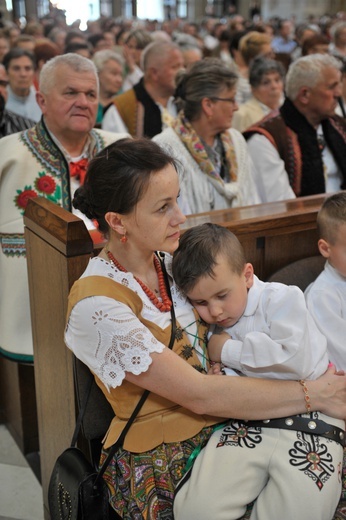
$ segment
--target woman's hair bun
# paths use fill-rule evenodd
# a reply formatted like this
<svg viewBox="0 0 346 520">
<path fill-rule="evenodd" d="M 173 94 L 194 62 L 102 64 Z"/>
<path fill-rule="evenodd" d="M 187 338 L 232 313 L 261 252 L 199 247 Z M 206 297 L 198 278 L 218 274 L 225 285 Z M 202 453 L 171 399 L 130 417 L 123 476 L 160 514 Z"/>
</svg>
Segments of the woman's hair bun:
<svg viewBox="0 0 346 520">
<path fill-rule="evenodd" d="M 90 192 L 85 185 L 80 187 L 75 191 L 74 196 L 72 203 L 73 207 L 79 210 L 90 219 L 95 219 L 98 217 L 95 213 L 94 205 L 90 199 Z"/>
</svg>

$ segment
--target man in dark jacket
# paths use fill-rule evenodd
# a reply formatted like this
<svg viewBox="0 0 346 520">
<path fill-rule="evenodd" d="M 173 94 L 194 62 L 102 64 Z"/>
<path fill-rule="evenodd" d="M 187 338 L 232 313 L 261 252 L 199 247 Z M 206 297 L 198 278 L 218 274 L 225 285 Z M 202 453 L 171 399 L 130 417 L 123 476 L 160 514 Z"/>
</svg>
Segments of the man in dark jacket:
<svg viewBox="0 0 346 520">
<path fill-rule="evenodd" d="M 262 202 L 267 202 L 346 189 L 346 121 L 334 113 L 341 93 L 341 63 L 331 55 L 313 54 L 299 59 L 290 66 L 286 78 L 286 100 L 278 111 L 270 114 L 266 118 L 247 129 L 244 134 L 248 142 L 248 149 L 256 165 L 257 174 L 256 183 Z"/>
</svg>

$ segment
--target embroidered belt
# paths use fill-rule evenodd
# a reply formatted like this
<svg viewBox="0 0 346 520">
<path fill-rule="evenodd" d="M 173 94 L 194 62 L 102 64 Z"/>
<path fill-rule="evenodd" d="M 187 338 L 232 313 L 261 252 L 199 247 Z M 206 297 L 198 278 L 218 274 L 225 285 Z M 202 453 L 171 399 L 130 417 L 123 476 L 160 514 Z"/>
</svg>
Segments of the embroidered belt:
<svg viewBox="0 0 346 520">
<path fill-rule="evenodd" d="M 265 428 L 277 428 L 303 432 L 324 437 L 339 443 L 344 447 L 346 446 L 345 437 L 345 431 L 333 425 L 331 425 L 320 419 L 309 418 L 298 416 L 291 416 L 283 418 L 258 421 L 242 421 L 245 427 L 246 426 Z"/>
</svg>

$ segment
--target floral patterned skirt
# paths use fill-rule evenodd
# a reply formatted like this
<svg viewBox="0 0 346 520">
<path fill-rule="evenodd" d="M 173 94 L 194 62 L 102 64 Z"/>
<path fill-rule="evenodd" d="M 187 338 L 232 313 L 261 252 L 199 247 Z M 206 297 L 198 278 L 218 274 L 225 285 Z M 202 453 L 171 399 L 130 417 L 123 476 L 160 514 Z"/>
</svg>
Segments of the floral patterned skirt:
<svg viewBox="0 0 346 520">
<path fill-rule="evenodd" d="M 173 520 L 173 502 L 174 492 L 179 481 L 183 475 L 186 464 L 191 454 L 202 446 L 208 441 L 214 428 L 210 427 L 204 429 L 197 435 L 191 439 L 182 442 L 163 444 L 152 450 L 140 454 L 136 454 L 121 450 L 116 454 L 107 469 L 104 476 L 111 493 L 110 503 L 117 513 L 125 520 Z M 346 520 L 346 449 L 344 449 L 344 458 L 342 480 L 342 493 L 340 502 L 332 520 Z M 241 520 L 250 520 L 252 506 L 249 505 L 246 513 Z M 103 451 L 101 457 L 101 465 L 107 455 L 107 451 Z"/>
<path fill-rule="evenodd" d="M 131 453 L 125 450 L 119 450 L 113 458 L 104 475 L 111 494 L 110 502 L 115 511 L 125 520 L 173 520 L 173 502 L 174 492 L 179 481 L 183 476 L 186 463 L 193 452 L 206 444 L 214 428 L 207 427 L 194 437 L 185 441 L 160 445 L 154 449 L 143 453 Z M 108 451 L 102 451 L 100 463 L 104 461 Z"/>
</svg>

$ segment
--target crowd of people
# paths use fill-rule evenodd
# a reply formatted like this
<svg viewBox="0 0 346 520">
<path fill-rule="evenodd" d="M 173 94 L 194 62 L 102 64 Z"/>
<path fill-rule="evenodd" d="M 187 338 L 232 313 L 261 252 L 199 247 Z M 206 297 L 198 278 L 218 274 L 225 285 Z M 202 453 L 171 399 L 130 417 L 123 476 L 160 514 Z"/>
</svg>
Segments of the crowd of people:
<svg viewBox="0 0 346 520">
<path fill-rule="evenodd" d="M 5 304 L 0 309 L 0 353 L 18 361 L 33 361 L 23 216 L 29 198 L 42 196 L 83 218 L 88 228 L 99 231 L 108 242 L 100 255 L 92 259 L 71 292 L 65 340 L 68 347 L 90 368 L 116 414 L 105 439 L 101 461 L 118 436 L 145 388 L 151 392 L 121 448 L 106 471 L 112 507 L 123 518 L 157 520 L 175 518 L 228 519 L 274 520 L 281 519 L 341 520 L 346 518 L 346 476 L 342 466 L 346 409 L 345 325 L 346 291 L 345 281 L 346 177 L 346 13 L 298 24 L 279 18 L 263 21 L 257 13 L 251 21 L 236 15 L 220 20 L 208 18 L 199 23 L 176 19 L 159 22 L 103 18 L 89 23 L 87 31 L 80 31 L 78 22 L 68 28 L 58 9 L 37 22 L 28 22 L 22 30 L 12 22 L 0 29 L 0 283 Z M 304 298 L 301 292 L 258 280 L 235 238 L 216 226 L 186 232 L 179 246 L 180 228 L 188 215 L 321 193 L 331 195 L 319 214 L 319 250 L 326 259 L 324 274 Z M 253 460 L 252 450 L 256 451 L 257 473 L 242 486 Z M 278 437 L 285 437 L 275 453 L 270 450 Z M 217 334 L 209 335 L 215 324 L 228 331 Z M 309 465 L 298 469 L 302 452 Z M 173 324 L 175 333 L 172 349 L 168 349 Z M 224 364 L 234 377 L 223 377 Z M 214 476 L 207 472 L 215 464 Z"/>
<path fill-rule="evenodd" d="M 213 115 L 203 113 L 207 126 L 213 126 L 216 110 L 230 116 L 214 128 L 207 144 L 200 134 L 192 152 L 191 135 L 182 143 L 183 157 L 190 159 L 190 171 L 201 171 L 201 176 L 194 175 L 194 183 L 187 198 L 181 197 L 184 212 L 189 213 L 284 199 L 324 191 L 345 188 L 345 173 L 342 158 L 345 148 L 346 66 L 346 16 L 344 12 L 299 23 L 277 17 L 265 21 L 257 14 L 249 21 L 237 14 L 221 19 L 209 17 L 198 23 L 177 18 L 161 22 L 106 18 L 89 22 L 86 32 L 79 29 L 79 20 L 68 27 L 61 11 L 52 8 L 52 12 L 38 21 L 29 21 L 21 30 L 16 24 L 7 22 L 0 30 L 0 61 L 4 66 L 2 83 L 7 92 L 0 97 L 0 136 L 11 132 L 10 118 L 14 121 L 13 130 L 24 129 L 41 118 L 42 112 L 36 100 L 42 66 L 55 56 L 70 53 L 79 54 L 94 62 L 97 70 L 99 87 L 97 117 L 94 126 L 112 132 L 128 133 L 134 137 L 156 138 L 165 143 L 180 143 L 186 128 L 186 108 L 194 104 L 194 113 L 201 100 L 210 96 L 215 109 Z M 224 95 L 222 84 L 212 92 L 206 91 L 194 92 L 185 99 L 181 99 L 184 81 L 179 78 L 183 69 L 188 76 L 196 62 L 204 62 L 212 81 L 217 81 L 216 65 L 206 64 L 210 58 L 217 59 L 226 76 L 230 71 L 235 74 L 233 98 Z M 305 156 L 310 165 L 310 154 L 325 178 L 312 187 L 300 185 L 306 175 Z M 220 137 L 232 133 L 228 142 L 244 144 L 239 132 L 244 134 L 246 141 L 241 160 L 235 153 L 233 169 L 227 156 L 229 150 Z M 287 138 L 283 144 L 273 140 L 268 128 L 276 124 L 276 116 L 284 120 Z M 235 171 L 243 168 L 243 163 L 250 163 L 251 183 L 242 187 Z M 305 130 L 297 131 L 301 124 L 318 135 L 314 142 L 305 143 Z M 316 54 L 335 57 L 334 61 L 313 60 Z M 231 194 L 239 189 L 244 192 L 242 198 Z M 335 77 L 334 86 L 330 86 L 330 73 Z M 227 160 L 229 172 L 220 167 Z M 197 183 L 200 189 L 196 194 L 197 202 L 193 198 Z M 296 67 L 297 61 L 304 57 L 306 61 Z M 333 133 L 332 143 L 326 124 Z M 266 121 L 260 130 L 256 123 Z M 202 153 L 195 153 L 198 147 L 204 148 Z M 327 92 L 331 93 L 327 107 Z M 315 149 L 307 152 L 306 145 Z"/>
</svg>

